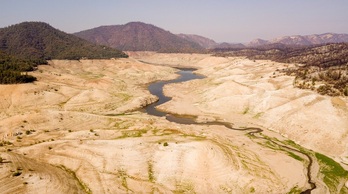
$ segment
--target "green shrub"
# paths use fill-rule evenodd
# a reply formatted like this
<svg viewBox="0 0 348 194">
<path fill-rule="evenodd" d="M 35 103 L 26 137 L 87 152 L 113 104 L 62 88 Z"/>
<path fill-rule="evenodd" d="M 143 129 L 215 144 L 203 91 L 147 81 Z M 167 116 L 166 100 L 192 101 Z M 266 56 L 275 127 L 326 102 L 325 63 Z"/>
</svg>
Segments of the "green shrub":
<svg viewBox="0 0 348 194">
<path fill-rule="evenodd" d="M 348 96 L 348 85 L 344 90 L 344 92 L 343 92 L 345 96 Z"/>
<path fill-rule="evenodd" d="M 14 172 L 12 175 L 15 176 L 19 176 L 23 173 L 19 171 Z"/>
</svg>

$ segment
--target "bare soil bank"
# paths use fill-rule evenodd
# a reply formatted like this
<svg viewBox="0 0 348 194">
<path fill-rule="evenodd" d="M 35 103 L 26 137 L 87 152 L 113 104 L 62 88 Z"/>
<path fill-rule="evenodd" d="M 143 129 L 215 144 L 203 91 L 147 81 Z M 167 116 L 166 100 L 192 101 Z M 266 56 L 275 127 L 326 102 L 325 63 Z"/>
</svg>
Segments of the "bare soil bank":
<svg viewBox="0 0 348 194">
<path fill-rule="evenodd" d="M 38 78 L 38 82 L 32 84 L 0 86 L 0 136 L 3 144 L 0 148 L 0 156 L 4 159 L 0 166 L 0 190 L 6 193 L 77 193 L 151 193 L 193 193 L 286 193 L 294 189 L 303 190 L 309 187 L 306 178 L 306 159 L 301 160 L 289 154 L 286 150 L 276 150 L 260 139 L 247 137 L 244 132 L 232 131 L 222 126 L 202 125 L 182 125 L 169 122 L 163 118 L 151 116 L 136 110 L 157 99 L 145 89 L 148 84 L 156 80 L 176 78 L 175 69 L 140 62 L 136 59 L 151 63 L 197 67 L 200 74 L 207 75 L 206 79 L 165 86 L 165 93 L 173 97 L 172 101 L 161 106 L 164 110 L 181 114 L 198 115 L 200 121 L 213 120 L 222 120 L 233 123 L 237 127 L 256 126 L 276 131 L 297 141 L 302 145 L 332 156 L 345 158 L 346 152 L 347 108 L 347 99 L 323 97 L 313 93 L 292 88 L 291 77 L 272 73 L 283 65 L 265 61 L 254 62 L 240 58 L 220 58 L 203 55 L 137 53 L 128 59 L 106 60 L 51 61 L 48 66 L 40 66 L 38 71 L 32 73 Z M 318 180 L 318 192 L 329 192 L 328 188 Z M 271 131 L 264 132 L 283 141 L 285 138 Z M 314 178 L 318 172 L 318 163 L 315 164 Z M 325 145 L 332 149 L 325 149 Z"/>
</svg>

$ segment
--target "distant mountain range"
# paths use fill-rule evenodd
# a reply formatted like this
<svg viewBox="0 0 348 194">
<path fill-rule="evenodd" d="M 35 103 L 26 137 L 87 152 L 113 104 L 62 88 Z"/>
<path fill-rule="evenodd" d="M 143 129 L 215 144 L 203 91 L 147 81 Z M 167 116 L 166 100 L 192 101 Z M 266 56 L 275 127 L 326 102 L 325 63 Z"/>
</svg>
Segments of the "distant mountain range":
<svg viewBox="0 0 348 194">
<path fill-rule="evenodd" d="M 268 44 L 279 44 L 290 45 L 307 46 L 319 44 L 336 43 L 341 43 L 348 42 L 348 34 L 324 33 L 326 34 L 311 35 L 307 35 L 303 36 L 299 35 L 291 36 L 287 36 L 279 37 L 269 41 L 267 40 L 260 39 L 256 39 L 247 44 L 247 46 L 252 47 L 256 47 Z"/>
<path fill-rule="evenodd" d="M 191 34 L 180 34 L 176 35 L 179 36 L 189 41 L 194 42 L 206 49 L 223 48 L 245 48 L 246 46 L 240 43 L 228 43 L 224 42 L 222 43 L 218 43 L 213 40 L 202 36 Z"/>
<path fill-rule="evenodd" d="M 213 40 L 201 36 L 195 35 L 179 34 L 177 35 L 190 41 L 198 43 L 201 46 L 207 49 L 224 48 L 241 48 L 267 46 L 265 45 L 273 46 L 278 45 L 278 48 L 280 45 L 303 46 L 320 45 L 330 43 L 343 43 L 348 42 L 348 34 L 324 33 L 326 34 L 299 36 L 301 35 L 279 37 L 272 40 L 255 39 L 250 42 L 246 44 L 236 43 L 227 43 L 225 42 L 221 43 L 217 43 Z"/>
<path fill-rule="evenodd" d="M 28 59 L 32 60 L 59 59 L 79 59 L 84 57 L 96 59 L 118 57 L 128 57 L 125 53 L 108 47 L 96 45 L 70 34 L 66 33 L 54 28 L 47 23 L 39 22 L 25 22 L 0 29 L 0 50 L 15 57 L 28 60 Z"/>
<path fill-rule="evenodd" d="M 102 26 L 95 28 L 75 33 L 73 34 L 79 37 L 89 41 L 96 44 L 109 46 L 115 48 L 125 51 L 147 51 L 170 52 L 200 52 L 204 50 L 204 49 L 199 43 L 190 41 L 153 25 L 140 22 L 131 22 L 124 25 L 120 25 Z"/>
<path fill-rule="evenodd" d="M 0 28 L 0 50 L 20 58 L 30 59 L 34 58 L 47 59 L 78 59 L 83 57 L 90 58 L 100 58 L 127 57 L 124 53 L 115 49 L 127 51 L 142 51 L 173 52 L 185 52 L 189 53 L 196 52 L 204 52 L 208 49 L 241 49 L 249 47 L 255 47 L 270 48 L 275 47 L 280 48 L 287 45 L 294 46 L 307 46 L 320 44 L 348 42 L 348 34 L 324 33 L 326 34 L 299 36 L 301 35 L 280 37 L 270 40 L 256 39 L 246 44 L 226 43 L 218 43 L 211 39 L 202 36 L 191 34 L 175 34 L 150 24 L 146 24 L 141 22 L 132 22 L 122 25 L 103 26 L 79 32 L 72 34 L 68 34 L 54 28 L 48 24 L 41 22 L 25 22 L 14 25 L 4 28 Z"/>
<path fill-rule="evenodd" d="M 198 43 L 198 44 L 207 49 L 224 48 L 239 48 L 254 47 L 267 46 L 265 45 L 273 46 L 278 45 L 278 48 L 280 45 L 303 46 L 320 45 L 330 43 L 343 43 L 348 42 L 348 34 L 325 33 L 325 34 L 304 35 L 304 36 L 297 35 L 293 36 L 286 36 L 280 37 L 270 40 L 256 39 L 246 44 L 236 43 L 225 43 L 227 42 L 220 43 L 216 43 L 214 40 L 197 35 L 179 34 L 177 35 L 187 40 Z"/>
<path fill-rule="evenodd" d="M 183 34 L 183 33 L 175 35 L 170 32 L 150 24 L 146 24 L 141 22 L 131 22 L 124 25 L 119 25 L 103 26 L 75 33 L 74 35 L 99 45 L 104 45 L 126 51 L 147 51 L 170 52 L 200 52 L 206 49 L 227 48 L 236 48 L 257 47 L 267 45 L 285 45 L 306 46 L 318 44 L 335 43 L 348 42 L 348 34 L 342 34 L 328 33 L 316 35 L 310 35 L 302 36 L 298 35 L 294 36 L 286 36 L 277 38 L 270 40 L 256 39 L 246 44 L 236 43 L 218 43 L 211 39 L 202 36 L 191 34 Z"/>
<path fill-rule="evenodd" d="M 169 52 L 201 52 L 206 49 L 219 48 L 243 48 L 246 46 L 242 44 L 222 43 L 217 43 L 213 40 L 202 36 L 191 34 L 177 34 L 177 35 L 153 25 L 140 22 L 132 22 L 122 25 L 118 25 L 102 26 L 95 28 L 74 33 L 74 35 L 99 45 L 105 45 L 125 51 L 146 51 Z"/>
</svg>

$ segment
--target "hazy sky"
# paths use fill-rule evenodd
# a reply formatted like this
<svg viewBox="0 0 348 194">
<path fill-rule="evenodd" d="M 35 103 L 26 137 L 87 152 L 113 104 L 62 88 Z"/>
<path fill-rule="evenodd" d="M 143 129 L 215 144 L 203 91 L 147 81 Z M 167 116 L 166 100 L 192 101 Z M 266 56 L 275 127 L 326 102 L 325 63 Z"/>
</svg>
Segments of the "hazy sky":
<svg viewBox="0 0 348 194">
<path fill-rule="evenodd" d="M 25 21 L 41 21 L 49 23 L 54 27 L 66 32 L 71 33 L 103 25 L 111 25 L 124 24 L 133 21 L 140 21 L 152 24 L 174 33 L 198 34 L 212 39 L 218 42 L 247 42 L 256 38 L 271 39 L 279 36 L 294 35 L 318 34 L 327 32 L 348 33 L 348 0 L 0 0 L 1 9 L 0 14 L 0 28 Z"/>
</svg>

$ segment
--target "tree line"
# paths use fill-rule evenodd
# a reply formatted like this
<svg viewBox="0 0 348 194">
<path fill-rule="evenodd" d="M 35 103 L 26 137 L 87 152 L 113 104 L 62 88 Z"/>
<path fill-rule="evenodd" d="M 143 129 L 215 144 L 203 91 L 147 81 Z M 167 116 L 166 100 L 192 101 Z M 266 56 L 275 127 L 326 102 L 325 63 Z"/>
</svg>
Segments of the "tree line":
<svg viewBox="0 0 348 194">
<path fill-rule="evenodd" d="M 45 63 L 44 61 L 38 60 L 35 61 L 18 59 L 18 58 L 11 56 L 5 53 L 0 51 L 0 84 L 10 84 L 27 83 L 32 82 L 37 80 L 34 76 L 28 75 L 27 71 L 31 71 L 36 68 L 38 64 Z"/>
</svg>

